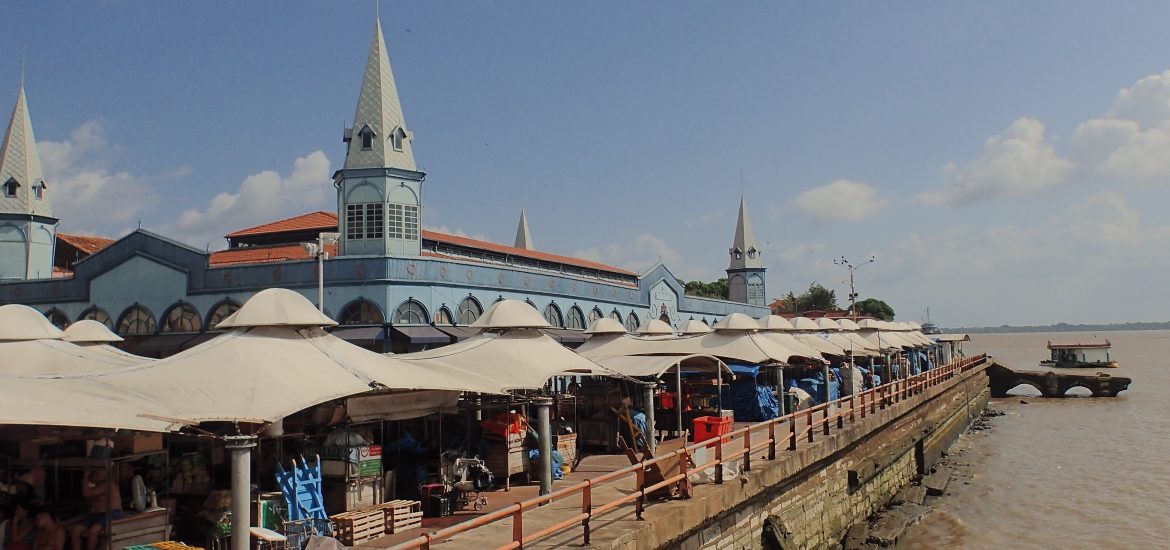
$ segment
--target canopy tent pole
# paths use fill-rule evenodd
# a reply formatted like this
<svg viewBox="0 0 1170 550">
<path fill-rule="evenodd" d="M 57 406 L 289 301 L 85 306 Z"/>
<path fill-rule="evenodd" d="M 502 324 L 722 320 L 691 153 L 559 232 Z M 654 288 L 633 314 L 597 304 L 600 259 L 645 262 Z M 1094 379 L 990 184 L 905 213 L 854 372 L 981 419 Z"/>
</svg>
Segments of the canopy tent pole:
<svg viewBox="0 0 1170 550">
<path fill-rule="evenodd" d="M 824 403 L 829 403 L 831 399 L 831 395 L 829 387 L 830 381 L 831 370 L 829 362 L 823 362 L 824 386 Z"/>
<path fill-rule="evenodd" d="M 781 417 L 787 414 L 786 407 L 786 390 L 784 382 L 784 365 L 782 364 L 776 366 L 777 391 L 777 397 L 779 401 L 779 411 Z"/>
<path fill-rule="evenodd" d="M 655 449 L 656 445 L 655 424 L 656 422 L 655 413 L 654 392 L 656 384 L 653 382 L 644 385 L 644 394 L 647 423 L 647 447 L 652 453 Z"/>
<path fill-rule="evenodd" d="M 722 416 L 723 407 L 722 392 L 722 370 L 718 368 L 716 372 L 717 380 L 717 394 L 718 416 Z"/>
<path fill-rule="evenodd" d="M 676 373 L 676 377 L 677 397 L 675 401 L 676 416 L 677 422 L 676 428 L 679 438 L 682 438 L 684 434 L 683 427 L 683 416 L 682 412 L 684 395 L 683 397 L 683 391 L 681 371 L 681 365 L 677 364 L 675 365 Z"/>
<path fill-rule="evenodd" d="M 551 400 L 546 397 L 539 397 L 534 402 L 536 408 L 538 424 L 539 454 L 539 469 L 540 495 L 546 495 L 551 493 L 552 483 L 552 458 L 551 429 L 549 411 Z"/>
<path fill-rule="evenodd" d="M 230 451 L 231 471 L 231 550 L 249 550 L 250 544 L 251 451 L 257 444 L 257 437 L 250 435 L 225 436 L 225 448 Z"/>
</svg>

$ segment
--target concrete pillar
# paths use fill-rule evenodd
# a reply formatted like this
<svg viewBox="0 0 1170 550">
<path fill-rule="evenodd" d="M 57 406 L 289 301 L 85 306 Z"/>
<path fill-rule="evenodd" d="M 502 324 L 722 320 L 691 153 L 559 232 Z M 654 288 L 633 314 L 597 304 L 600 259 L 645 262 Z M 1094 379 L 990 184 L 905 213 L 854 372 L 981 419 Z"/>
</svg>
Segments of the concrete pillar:
<svg viewBox="0 0 1170 550">
<path fill-rule="evenodd" d="M 549 411 L 551 400 L 545 397 L 535 399 L 539 445 L 539 466 L 540 495 L 545 495 L 551 493 L 553 475 L 552 470 L 552 437 Z"/>
<path fill-rule="evenodd" d="M 824 363 L 823 367 L 824 383 L 824 397 L 823 402 L 827 404 L 830 400 L 830 387 L 829 389 L 831 370 L 831 363 Z"/>
<path fill-rule="evenodd" d="M 230 453 L 231 475 L 231 550 L 250 550 L 250 520 L 251 474 L 250 469 L 251 451 L 257 444 L 257 436 L 225 436 L 225 447 Z"/>
<path fill-rule="evenodd" d="M 776 365 L 777 391 L 777 398 L 779 402 L 779 408 L 780 416 L 783 416 L 787 414 L 786 410 L 787 406 L 786 389 L 784 381 L 784 373 L 782 365 Z"/>
</svg>

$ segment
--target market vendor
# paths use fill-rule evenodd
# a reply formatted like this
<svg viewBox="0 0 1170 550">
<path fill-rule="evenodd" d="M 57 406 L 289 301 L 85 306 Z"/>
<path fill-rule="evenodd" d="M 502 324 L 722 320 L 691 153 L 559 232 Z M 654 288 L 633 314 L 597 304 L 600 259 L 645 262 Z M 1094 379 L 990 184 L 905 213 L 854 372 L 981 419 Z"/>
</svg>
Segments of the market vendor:
<svg viewBox="0 0 1170 550">
<path fill-rule="evenodd" d="M 36 530 L 35 541 L 33 545 L 33 550 L 65 550 L 66 538 L 67 538 L 65 529 L 47 509 L 39 509 L 35 515 L 35 522 Z"/>
<path fill-rule="evenodd" d="M 121 506 L 122 499 L 118 485 L 110 482 L 107 471 L 103 468 L 94 468 L 84 471 L 82 482 L 82 495 L 90 502 L 91 512 L 82 518 L 77 524 L 72 527 L 72 550 L 82 550 L 82 538 L 86 538 L 86 550 L 97 550 L 103 534 L 107 513 L 112 521 L 124 517 Z"/>
</svg>

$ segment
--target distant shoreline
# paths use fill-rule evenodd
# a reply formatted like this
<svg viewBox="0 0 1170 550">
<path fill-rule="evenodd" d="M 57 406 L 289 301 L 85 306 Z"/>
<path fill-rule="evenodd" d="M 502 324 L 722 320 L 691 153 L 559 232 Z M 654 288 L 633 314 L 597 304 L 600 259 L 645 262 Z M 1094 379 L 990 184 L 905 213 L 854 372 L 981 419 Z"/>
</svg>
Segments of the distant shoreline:
<svg viewBox="0 0 1170 550">
<path fill-rule="evenodd" d="M 1098 332 L 1121 331 L 1156 330 L 1170 330 L 1170 322 L 1134 322 L 1130 323 L 1104 324 L 1074 324 L 1060 323 L 1052 325 L 1032 326 L 1018 326 L 1004 325 L 996 327 L 973 327 L 945 328 L 941 330 L 946 333 L 988 334 L 993 333 L 1026 333 L 1049 332 Z"/>
</svg>

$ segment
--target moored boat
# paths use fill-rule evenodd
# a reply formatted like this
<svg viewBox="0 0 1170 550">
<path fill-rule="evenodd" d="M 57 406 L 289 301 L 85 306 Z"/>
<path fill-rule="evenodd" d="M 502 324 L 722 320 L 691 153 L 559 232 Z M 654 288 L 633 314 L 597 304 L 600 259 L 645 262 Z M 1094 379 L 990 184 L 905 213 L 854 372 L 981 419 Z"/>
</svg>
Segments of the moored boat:
<svg viewBox="0 0 1170 550">
<path fill-rule="evenodd" d="M 1077 343 L 1056 343 L 1048 341 L 1047 346 L 1050 351 L 1050 358 L 1040 362 L 1041 366 L 1064 368 L 1117 368 L 1119 364 L 1110 357 L 1111 344 L 1108 339 L 1103 342 Z"/>
</svg>

